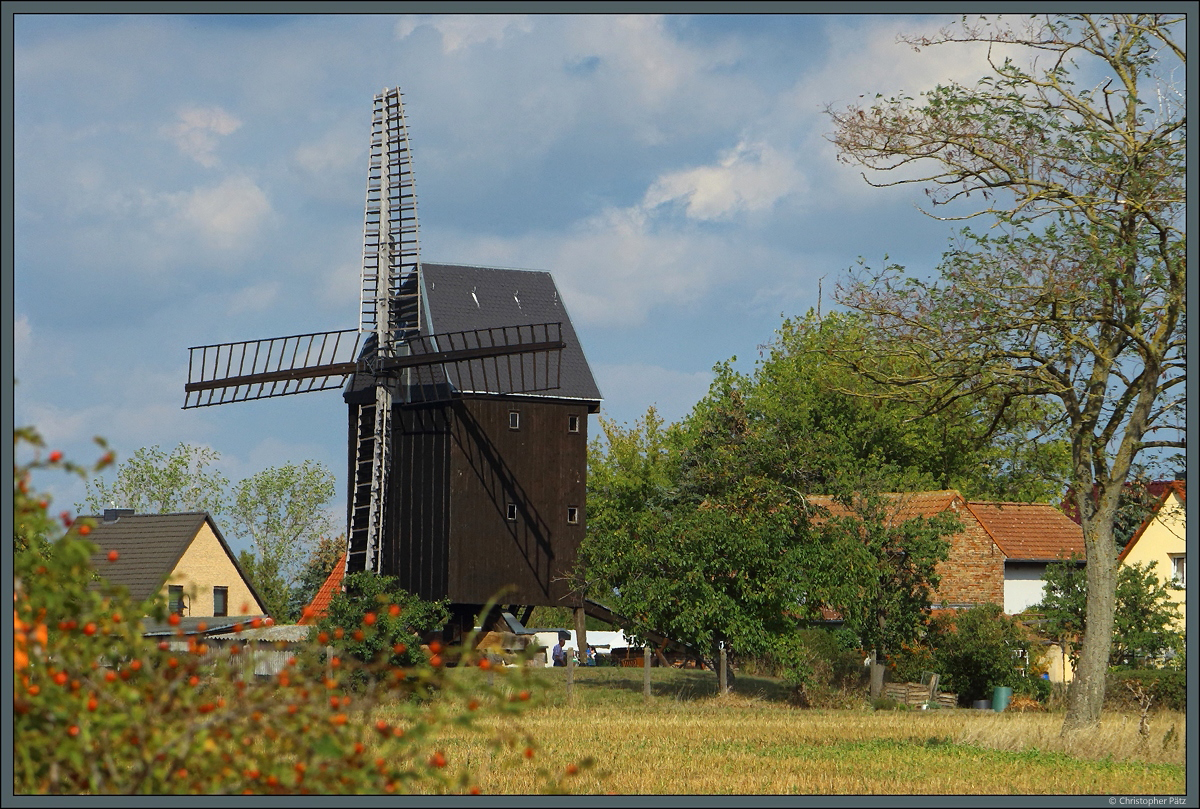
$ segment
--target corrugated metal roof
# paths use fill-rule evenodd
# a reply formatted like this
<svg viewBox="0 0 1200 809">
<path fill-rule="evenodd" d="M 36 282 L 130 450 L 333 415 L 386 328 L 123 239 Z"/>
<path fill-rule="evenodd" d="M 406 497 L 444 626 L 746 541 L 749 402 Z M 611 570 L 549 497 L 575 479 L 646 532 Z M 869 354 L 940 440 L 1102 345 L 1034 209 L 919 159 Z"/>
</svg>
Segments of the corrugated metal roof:
<svg viewBox="0 0 1200 809">
<path fill-rule="evenodd" d="M 1083 559 L 1085 551 L 1082 528 L 1055 506 L 1047 504 L 992 502 L 969 502 L 967 506 L 1008 559 L 1036 561 L 1049 561 L 1068 558 L 1075 554 Z"/>
<path fill-rule="evenodd" d="M 551 274 L 547 272 L 444 264 L 422 264 L 425 299 L 430 320 L 426 334 L 555 322 L 562 322 L 562 340 L 567 344 L 561 354 L 561 384 L 559 388 L 538 395 L 598 402 L 602 399 L 574 328 Z M 467 380 L 455 378 L 452 371 L 452 382 L 461 390 L 465 389 Z M 483 378 L 483 373 L 478 371 L 476 378 Z"/>
</svg>

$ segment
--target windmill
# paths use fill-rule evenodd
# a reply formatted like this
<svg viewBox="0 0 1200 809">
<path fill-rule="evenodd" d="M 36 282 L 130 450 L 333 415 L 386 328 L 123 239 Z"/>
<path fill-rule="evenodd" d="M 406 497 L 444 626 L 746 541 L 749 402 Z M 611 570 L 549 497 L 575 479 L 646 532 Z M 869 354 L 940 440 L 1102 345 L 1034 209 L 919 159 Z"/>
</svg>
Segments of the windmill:
<svg viewBox="0 0 1200 809">
<path fill-rule="evenodd" d="M 487 587 L 516 589 L 523 604 L 552 603 L 563 598 L 563 586 L 552 582 L 572 563 L 581 534 L 585 444 L 579 444 L 580 418 L 597 411 L 600 397 L 550 274 L 448 265 L 421 266 L 412 161 L 401 93 L 397 87 L 375 95 L 365 211 L 359 328 L 191 347 L 184 409 L 340 388 L 349 406 L 346 573 L 366 570 L 400 576 L 404 587 L 426 598 L 449 598 L 456 603 L 483 604 Z M 565 409 L 570 442 L 560 443 L 567 466 L 545 456 L 543 439 L 535 431 L 514 444 L 522 410 L 543 412 L 546 407 Z M 566 529 L 558 531 L 546 517 L 545 482 L 533 478 L 565 474 L 577 479 L 567 498 Z M 492 559 L 507 534 L 516 566 Z M 568 397 L 561 397 L 564 348 L 567 352 Z M 491 424 L 493 413 L 500 413 L 510 434 L 501 434 Z M 480 523 L 480 510 L 504 517 Z M 434 333 L 432 321 L 454 326 Z M 454 484 L 447 475 L 451 466 L 458 470 Z M 452 532 L 451 521 L 469 526 Z"/>
</svg>

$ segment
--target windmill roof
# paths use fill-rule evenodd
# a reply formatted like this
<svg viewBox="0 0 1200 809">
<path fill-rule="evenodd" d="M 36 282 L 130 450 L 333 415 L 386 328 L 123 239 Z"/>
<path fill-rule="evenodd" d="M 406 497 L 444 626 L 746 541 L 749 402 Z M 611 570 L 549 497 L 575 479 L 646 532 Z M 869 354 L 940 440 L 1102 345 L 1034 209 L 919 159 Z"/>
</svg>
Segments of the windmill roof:
<svg viewBox="0 0 1200 809">
<path fill-rule="evenodd" d="M 422 264 L 424 294 L 429 318 L 427 334 L 561 322 L 563 347 L 560 363 L 561 375 L 559 388 L 540 394 L 553 398 L 578 399 L 596 406 L 602 398 L 561 296 L 550 272 L 444 264 Z M 466 380 L 455 377 L 455 370 L 450 370 L 453 382 L 461 390 L 466 389 Z M 505 392 L 496 390 L 475 392 Z"/>
<path fill-rule="evenodd" d="M 206 521 L 223 549 L 238 571 L 246 578 L 235 557 L 212 518 L 206 511 L 164 514 L 126 514 L 107 523 L 102 516 L 92 516 L 95 525 L 88 539 L 100 548 L 91 558 L 93 568 L 110 583 L 125 587 L 135 601 L 142 602 L 158 592 Z M 116 562 L 108 562 L 107 553 L 113 550 L 119 552 Z M 250 581 L 245 581 L 257 600 L 261 602 Z"/>
<path fill-rule="evenodd" d="M 298 623 L 302 625 L 312 625 L 324 618 L 334 597 L 340 592 L 345 573 L 346 553 L 344 550 L 326 579 L 318 590 L 309 606 L 304 612 Z"/>
<path fill-rule="evenodd" d="M 966 505 L 1007 558 L 1014 560 L 1048 561 L 1086 555 L 1082 528 L 1054 505 L 1004 502 L 970 502 Z"/>
</svg>

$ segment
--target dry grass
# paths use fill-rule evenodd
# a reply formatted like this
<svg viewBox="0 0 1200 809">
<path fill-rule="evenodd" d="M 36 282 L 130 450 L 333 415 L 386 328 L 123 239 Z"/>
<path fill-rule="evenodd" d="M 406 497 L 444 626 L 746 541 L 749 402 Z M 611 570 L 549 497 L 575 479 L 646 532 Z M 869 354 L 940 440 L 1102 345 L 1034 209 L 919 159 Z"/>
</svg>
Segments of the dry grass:
<svg viewBox="0 0 1200 809">
<path fill-rule="evenodd" d="M 527 794 L 540 791 L 587 757 L 596 764 L 564 779 L 563 786 L 576 793 L 688 794 L 1181 794 L 1185 789 L 1183 714 L 1161 714 L 1152 721 L 1148 738 L 1138 734 L 1136 717 L 1107 717 L 1100 730 L 1068 741 L 1060 738 L 1061 714 L 995 714 L 964 710 L 941 711 L 799 710 L 784 705 L 774 684 L 760 678 L 739 678 L 740 692 L 720 700 L 705 683 L 712 674 L 654 671 L 656 695 L 648 705 L 642 702 L 640 671 L 594 669 L 577 671 L 573 702 L 567 703 L 561 668 L 538 674 L 534 705 L 522 718 L 512 748 L 496 758 L 478 737 L 463 733 L 447 739 L 446 752 L 451 761 L 469 764 L 485 794 Z M 532 761 L 523 757 L 525 732 L 537 742 Z"/>
</svg>

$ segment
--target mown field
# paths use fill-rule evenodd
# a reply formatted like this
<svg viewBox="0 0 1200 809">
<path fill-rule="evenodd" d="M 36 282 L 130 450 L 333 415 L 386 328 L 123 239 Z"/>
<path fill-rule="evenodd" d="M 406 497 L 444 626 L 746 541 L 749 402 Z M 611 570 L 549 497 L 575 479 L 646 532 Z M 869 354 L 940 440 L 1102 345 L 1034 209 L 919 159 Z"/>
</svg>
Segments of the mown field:
<svg viewBox="0 0 1200 809">
<path fill-rule="evenodd" d="M 1099 730 L 1069 741 L 1059 737 L 1062 713 L 996 713 L 967 710 L 897 711 L 796 709 L 788 705 L 782 684 L 769 678 L 739 676 L 732 696 L 716 698 L 713 673 L 652 669 L 652 700 L 644 702 L 641 669 L 577 668 L 571 700 L 567 700 L 565 669 L 543 669 L 532 672 L 530 707 L 512 728 L 513 747 L 496 757 L 481 735 L 459 731 L 446 740 L 445 753 L 453 765 L 468 764 L 484 794 L 530 794 L 578 766 L 580 770 L 560 782 L 572 792 L 588 794 L 1181 794 L 1185 791 L 1184 714 L 1164 712 L 1152 716 L 1148 737 L 1138 734 L 1138 716 L 1108 715 Z M 486 676 L 474 668 L 455 672 L 463 678 Z M 589 757 L 595 764 L 579 767 Z"/>
</svg>

